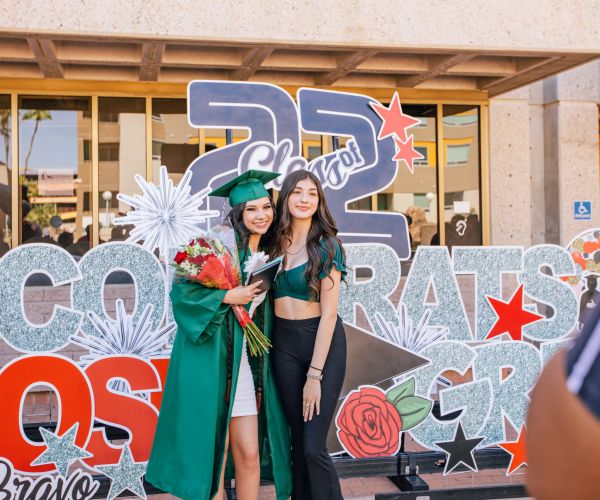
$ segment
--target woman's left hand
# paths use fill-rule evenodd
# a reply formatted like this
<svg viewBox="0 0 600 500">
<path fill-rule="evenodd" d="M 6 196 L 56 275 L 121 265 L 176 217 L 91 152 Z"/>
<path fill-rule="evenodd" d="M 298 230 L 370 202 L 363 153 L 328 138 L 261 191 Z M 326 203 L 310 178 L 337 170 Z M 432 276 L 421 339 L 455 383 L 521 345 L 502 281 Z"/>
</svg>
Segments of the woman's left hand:
<svg viewBox="0 0 600 500">
<path fill-rule="evenodd" d="M 303 391 L 303 412 L 304 422 L 312 420 L 315 411 L 317 416 L 320 414 L 320 408 L 321 390 L 320 381 L 315 379 L 307 378 Z"/>
</svg>

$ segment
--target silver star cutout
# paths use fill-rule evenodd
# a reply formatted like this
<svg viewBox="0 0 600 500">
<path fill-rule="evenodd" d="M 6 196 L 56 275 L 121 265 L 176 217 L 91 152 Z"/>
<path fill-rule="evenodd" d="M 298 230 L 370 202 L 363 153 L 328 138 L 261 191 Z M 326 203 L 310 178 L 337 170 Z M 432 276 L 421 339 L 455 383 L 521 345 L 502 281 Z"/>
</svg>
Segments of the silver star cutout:
<svg viewBox="0 0 600 500">
<path fill-rule="evenodd" d="M 51 463 L 55 463 L 60 475 L 66 478 L 69 466 L 73 462 L 79 459 L 92 457 L 92 454 L 74 444 L 79 424 L 78 421 L 60 437 L 57 434 L 53 433 L 42 427 L 39 428 L 43 439 L 48 448 L 31 463 L 31 465 L 41 465 Z"/>
<path fill-rule="evenodd" d="M 127 489 L 142 498 L 147 499 L 146 494 L 143 486 L 142 477 L 145 474 L 147 462 L 135 463 L 128 444 L 124 446 L 118 464 L 110 465 L 96 466 L 96 468 L 111 479 L 111 486 L 107 496 L 108 500 L 112 500 L 122 492 Z"/>
</svg>

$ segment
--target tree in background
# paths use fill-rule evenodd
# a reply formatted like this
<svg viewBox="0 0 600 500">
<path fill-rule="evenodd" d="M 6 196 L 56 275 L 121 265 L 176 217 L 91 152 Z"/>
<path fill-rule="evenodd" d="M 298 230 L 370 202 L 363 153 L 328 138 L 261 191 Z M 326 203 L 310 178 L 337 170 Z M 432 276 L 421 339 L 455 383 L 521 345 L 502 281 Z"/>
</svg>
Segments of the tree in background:
<svg viewBox="0 0 600 500">
<path fill-rule="evenodd" d="M 0 136 L 2 136 L 4 141 L 5 157 L 4 163 L 8 166 L 8 160 L 10 141 L 10 126 L 9 122 L 11 113 L 10 109 L 0 109 Z"/>
<path fill-rule="evenodd" d="M 28 151 L 25 160 L 24 165 L 25 169 L 25 173 L 27 173 L 28 165 L 36 135 L 38 131 L 39 125 L 42 120 L 52 120 L 52 116 L 50 111 L 44 110 L 33 109 L 25 112 L 22 116 L 22 121 L 31 120 L 35 120 L 35 124 L 33 132 L 31 138 Z"/>
</svg>

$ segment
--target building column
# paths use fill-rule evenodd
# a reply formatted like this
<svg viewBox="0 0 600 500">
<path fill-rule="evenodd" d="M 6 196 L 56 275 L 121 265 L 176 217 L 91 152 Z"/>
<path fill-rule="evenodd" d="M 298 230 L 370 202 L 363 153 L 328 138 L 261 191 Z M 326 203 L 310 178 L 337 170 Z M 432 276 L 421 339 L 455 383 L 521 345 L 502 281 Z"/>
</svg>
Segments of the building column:
<svg viewBox="0 0 600 500">
<path fill-rule="evenodd" d="M 490 203 L 491 245 L 530 245 L 532 240 L 531 213 L 532 205 L 530 151 L 530 128 L 529 89 L 525 87 L 510 92 L 490 100 Z"/>
<path fill-rule="evenodd" d="M 543 82 L 544 100 L 544 159 L 546 222 L 546 242 L 565 246 L 574 236 L 587 229 L 600 226 L 600 167 L 599 144 L 600 62 L 594 62 L 548 79 Z M 592 215 L 590 220 L 577 220 L 574 216 L 574 205 L 575 201 L 592 201 Z"/>
</svg>

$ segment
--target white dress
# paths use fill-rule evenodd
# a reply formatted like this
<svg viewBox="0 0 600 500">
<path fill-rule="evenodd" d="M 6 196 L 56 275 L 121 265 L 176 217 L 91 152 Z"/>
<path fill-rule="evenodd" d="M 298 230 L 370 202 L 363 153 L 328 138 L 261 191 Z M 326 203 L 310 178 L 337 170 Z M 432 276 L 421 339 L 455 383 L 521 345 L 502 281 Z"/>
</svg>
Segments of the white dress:
<svg viewBox="0 0 600 500">
<path fill-rule="evenodd" d="M 231 417 L 237 417 L 254 415 L 258 414 L 256 403 L 255 387 L 251 369 L 249 364 L 246 346 L 246 340 L 244 336 L 243 342 L 241 359 L 236 390 Z"/>
</svg>

